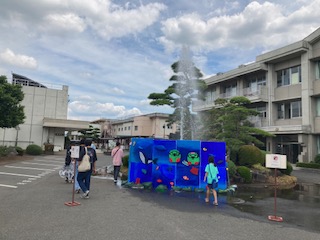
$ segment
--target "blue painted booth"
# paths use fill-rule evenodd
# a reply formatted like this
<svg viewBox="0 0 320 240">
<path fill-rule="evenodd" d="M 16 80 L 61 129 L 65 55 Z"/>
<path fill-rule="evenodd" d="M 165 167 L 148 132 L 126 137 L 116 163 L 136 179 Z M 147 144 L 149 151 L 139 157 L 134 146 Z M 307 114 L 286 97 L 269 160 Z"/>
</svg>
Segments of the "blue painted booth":
<svg viewBox="0 0 320 240">
<path fill-rule="evenodd" d="M 203 180 L 205 167 L 208 162 L 209 155 L 213 155 L 219 171 L 219 189 L 223 190 L 227 188 L 227 177 L 225 156 L 226 150 L 226 146 L 225 142 L 210 142 L 187 140 L 159 140 L 147 138 L 133 138 L 130 146 L 129 171 L 128 182 L 139 183 L 152 182 L 153 189 L 160 185 L 165 185 L 169 189 L 175 186 L 177 187 L 194 189 L 199 188 L 205 188 L 206 184 Z"/>
</svg>

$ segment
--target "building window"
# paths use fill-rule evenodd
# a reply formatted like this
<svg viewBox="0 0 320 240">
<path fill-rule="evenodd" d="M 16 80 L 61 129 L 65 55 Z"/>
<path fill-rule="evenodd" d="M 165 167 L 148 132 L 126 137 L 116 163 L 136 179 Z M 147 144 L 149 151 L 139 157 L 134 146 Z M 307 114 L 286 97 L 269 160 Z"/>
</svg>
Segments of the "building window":
<svg viewBox="0 0 320 240">
<path fill-rule="evenodd" d="M 283 86 L 296 84 L 301 83 L 301 65 L 293 67 L 286 69 L 282 69 L 284 70 L 277 71 L 277 87 Z"/>
<path fill-rule="evenodd" d="M 278 104 L 278 110 L 277 108 L 278 114 L 278 119 L 284 119 L 284 104 Z"/>
<path fill-rule="evenodd" d="M 288 103 L 284 103 L 278 104 L 278 109 L 277 107 L 278 113 L 278 119 L 289 119 L 293 118 L 302 117 L 302 107 L 301 100 L 297 101 L 296 101 Z"/>
<path fill-rule="evenodd" d="M 127 128 L 127 127 L 125 127 L 124 129 L 126 132 Z"/>
<path fill-rule="evenodd" d="M 317 153 L 320 154 L 320 137 L 318 134 L 317 139 Z"/>
<path fill-rule="evenodd" d="M 128 130 L 130 130 L 130 126 L 128 126 Z"/>
<path fill-rule="evenodd" d="M 258 91 L 258 90 L 261 86 L 265 86 L 266 84 L 266 77 L 264 73 L 263 75 L 257 76 L 253 76 L 249 78 L 249 82 L 248 80 L 247 83 L 246 87 L 249 88 L 250 88 L 251 92 L 253 92 Z"/>
<path fill-rule="evenodd" d="M 320 115 L 320 98 L 316 98 L 316 113 L 317 115 L 315 116 L 319 117 Z"/>
<path fill-rule="evenodd" d="M 231 84 L 227 86 L 224 87 L 224 94 L 226 98 L 231 97 L 237 96 L 237 85 L 238 84 L 235 83 Z"/>
<path fill-rule="evenodd" d="M 207 103 L 211 103 L 215 101 L 217 97 L 216 94 L 216 89 L 214 86 L 214 88 L 207 90 L 206 95 L 206 101 Z"/>
<path fill-rule="evenodd" d="M 264 118 L 268 117 L 267 116 L 266 106 L 260 106 L 262 107 L 257 107 L 256 109 L 259 113 L 259 117 Z"/>
<path fill-rule="evenodd" d="M 293 118 L 297 117 L 301 117 L 302 115 L 302 108 L 301 101 L 297 101 L 295 102 L 291 102 L 291 109 L 292 109 L 291 113 L 291 117 Z"/>
<path fill-rule="evenodd" d="M 138 130 L 138 126 L 134 126 L 134 130 L 137 131 Z"/>
<path fill-rule="evenodd" d="M 320 77 L 320 61 L 316 61 L 315 64 L 315 68 L 316 72 L 315 73 L 316 79 L 318 79 L 319 81 Z"/>
</svg>

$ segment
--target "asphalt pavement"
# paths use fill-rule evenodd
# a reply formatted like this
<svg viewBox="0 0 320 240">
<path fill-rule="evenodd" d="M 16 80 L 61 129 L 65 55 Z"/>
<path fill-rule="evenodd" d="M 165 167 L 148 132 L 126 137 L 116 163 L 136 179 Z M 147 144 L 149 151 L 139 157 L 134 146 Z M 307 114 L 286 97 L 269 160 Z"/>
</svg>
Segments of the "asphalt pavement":
<svg viewBox="0 0 320 240">
<path fill-rule="evenodd" d="M 195 240 L 210 239 L 224 240 L 228 239 L 247 240 L 278 239 L 301 240 L 301 239 L 320 240 L 320 232 L 285 222 L 275 222 L 267 220 L 267 216 L 261 216 L 239 211 L 232 206 L 221 196 L 220 204 L 216 207 L 203 201 L 204 194 L 187 194 L 159 193 L 123 188 L 113 183 L 112 178 L 98 176 L 91 179 L 90 199 L 81 199 L 77 193 L 72 202 L 72 184 L 68 184 L 59 176 L 58 172 L 64 161 L 63 154 L 40 156 L 24 163 L 18 162 L 0 166 L 0 240 L 13 240 L 22 239 L 27 240 L 92 239 L 126 240 L 159 239 Z M 97 165 L 101 168 L 111 164 L 111 157 L 99 153 Z M 81 203 L 77 206 L 66 206 L 69 202 Z"/>
</svg>

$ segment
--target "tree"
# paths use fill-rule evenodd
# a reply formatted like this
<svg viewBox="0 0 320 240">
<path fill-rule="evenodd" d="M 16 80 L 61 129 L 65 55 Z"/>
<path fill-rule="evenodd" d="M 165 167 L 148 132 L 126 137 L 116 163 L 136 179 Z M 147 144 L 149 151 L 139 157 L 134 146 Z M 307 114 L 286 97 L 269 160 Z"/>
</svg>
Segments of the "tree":
<svg viewBox="0 0 320 240">
<path fill-rule="evenodd" d="M 247 144 L 254 144 L 258 146 L 262 146 L 265 144 L 259 140 L 256 136 L 270 137 L 275 136 L 260 129 L 254 127 L 252 123 L 247 119 L 252 116 L 256 116 L 260 113 L 255 110 L 248 108 L 249 104 L 251 103 L 250 100 L 242 96 L 238 97 L 234 97 L 229 100 L 220 98 L 215 101 L 217 108 L 212 109 L 208 113 L 204 115 L 205 129 L 202 130 L 204 139 L 212 139 L 224 141 L 226 142 L 228 150 L 238 149 L 241 146 Z"/>
<path fill-rule="evenodd" d="M 94 141 L 98 141 L 97 140 L 100 136 L 100 130 L 99 128 L 95 128 L 91 125 L 90 124 L 88 129 L 81 130 L 77 131 L 81 133 L 81 137 L 84 138 L 90 138 Z"/>
<path fill-rule="evenodd" d="M 169 117 L 168 121 L 169 125 L 175 122 L 180 124 L 180 139 L 193 139 L 193 134 L 195 130 L 195 115 L 191 113 L 190 107 L 193 99 L 200 99 L 204 100 L 204 91 L 207 87 L 204 81 L 200 79 L 203 76 L 201 72 L 194 64 L 190 59 L 188 50 L 184 47 L 180 60 L 172 64 L 171 68 L 174 74 L 169 80 L 173 82 L 163 93 L 151 93 L 147 98 L 152 100 L 149 104 L 158 106 L 163 105 L 167 105 L 175 109 L 173 113 Z"/>
<path fill-rule="evenodd" d="M 21 85 L 13 85 L 8 83 L 6 76 L 1 75 L 0 78 L 0 128 L 13 128 L 24 122 L 25 116 L 24 112 L 24 108 L 21 104 L 22 99 L 23 101 L 24 95 Z"/>
</svg>

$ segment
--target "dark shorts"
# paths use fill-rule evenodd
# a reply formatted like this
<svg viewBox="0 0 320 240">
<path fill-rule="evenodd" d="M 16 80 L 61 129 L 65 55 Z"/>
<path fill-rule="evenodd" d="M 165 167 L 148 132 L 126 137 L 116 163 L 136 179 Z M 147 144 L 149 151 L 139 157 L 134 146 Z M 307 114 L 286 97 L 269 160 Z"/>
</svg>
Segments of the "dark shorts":
<svg viewBox="0 0 320 240">
<path fill-rule="evenodd" d="M 214 182 L 211 184 L 207 184 L 207 188 L 210 189 L 216 189 L 218 186 L 218 182 Z"/>
</svg>

